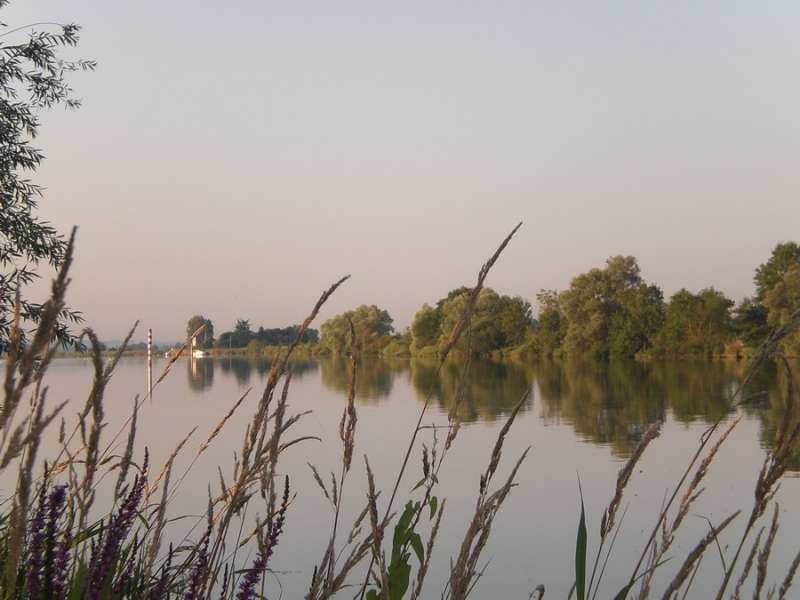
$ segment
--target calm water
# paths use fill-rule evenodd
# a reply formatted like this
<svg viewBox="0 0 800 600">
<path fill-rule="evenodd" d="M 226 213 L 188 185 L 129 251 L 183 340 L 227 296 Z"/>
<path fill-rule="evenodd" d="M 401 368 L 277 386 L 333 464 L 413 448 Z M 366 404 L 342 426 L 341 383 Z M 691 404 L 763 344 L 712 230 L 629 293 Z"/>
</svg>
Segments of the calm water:
<svg viewBox="0 0 800 600">
<path fill-rule="evenodd" d="M 459 409 L 465 424 L 441 472 L 439 496 L 449 498 L 425 597 L 439 597 L 450 556 L 456 553 L 474 506 L 480 472 L 484 470 L 498 431 L 513 406 L 528 389 L 532 393 L 507 440 L 499 474 L 503 476 L 520 453 L 529 445 L 533 447 L 519 474 L 518 483 L 498 517 L 484 558 L 490 563 L 474 597 L 524 598 L 536 584 L 545 584 L 548 597 L 565 597 L 572 580 L 575 534 L 579 512 L 578 476 L 583 489 L 591 543 L 597 540 L 600 517 L 613 492 L 617 472 L 648 423 L 664 421 L 663 435 L 650 446 L 629 486 L 623 505 L 630 505 L 605 579 L 608 597 L 626 581 L 670 483 L 677 480 L 704 429 L 715 419 L 735 416 L 726 400 L 744 371 L 744 365 L 733 363 L 608 364 L 532 364 L 475 362 L 466 401 Z M 176 470 L 179 474 L 216 423 L 249 387 L 253 388 L 242 407 L 181 485 L 171 517 L 204 512 L 209 481 L 217 492 L 217 465 L 229 473 L 270 364 L 242 359 L 180 361 L 140 413 L 140 443 L 148 446 L 158 468 L 179 440 L 197 426 Z M 280 460 L 298 495 L 289 512 L 285 534 L 272 565 L 278 572 L 269 585 L 286 598 L 302 598 L 315 562 L 321 558 L 330 529 L 332 512 L 314 483 L 307 462 L 315 464 L 322 473 L 339 470 L 341 447 L 337 431 L 349 379 L 345 360 L 331 359 L 318 362 L 296 362 L 290 398 L 290 413 L 314 411 L 303 417 L 293 434 L 322 438 L 295 446 Z M 443 425 L 456 388 L 459 364 L 449 364 L 437 378 L 434 362 L 366 360 L 358 371 L 356 457 L 346 488 L 344 524 L 350 522 L 365 500 L 362 454 L 368 454 L 379 487 L 389 492 L 426 393 L 433 389 L 435 397 L 424 424 Z M 770 369 L 760 375 L 752 390 L 767 392 L 756 405 L 740 411 L 745 416 L 717 458 L 705 489 L 673 549 L 681 558 L 663 567 L 663 577 L 674 575 L 687 551 L 707 530 L 706 516 L 716 523 L 738 508 L 749 510 L 754 482 L 779 417 L 779 397 L 786 384 L 784 376 Z M 131 358 L 122 360 L 108 392 L 108 437 L 130 412 L 135 395 L 145 387 L 145 360 Z M 797 547 L 799 480 L 793 476 L 786 479 L 778 496 L 782 509 L 773 579 L 782 576 Z M 85 360 L 56 360 L 49 374 L 50 398 L 72 398 L 74 414 L 91 384 L 91 367 Z M 692 597 L 705 598 L 722 570 L 718 557 L 708 552 Z M 404 499 L 420 476 L 420 451 L 415 452 L 412 466 L 400 489 Z M 172 538 L 179 541 L 195 521 L 186 518 L 173 525 Z M 739 530 L 731 526 L 722 543 L 731 545 Z M 432 429 L 427 429 L 422 439 L 430 446 Z"/>
</svg>

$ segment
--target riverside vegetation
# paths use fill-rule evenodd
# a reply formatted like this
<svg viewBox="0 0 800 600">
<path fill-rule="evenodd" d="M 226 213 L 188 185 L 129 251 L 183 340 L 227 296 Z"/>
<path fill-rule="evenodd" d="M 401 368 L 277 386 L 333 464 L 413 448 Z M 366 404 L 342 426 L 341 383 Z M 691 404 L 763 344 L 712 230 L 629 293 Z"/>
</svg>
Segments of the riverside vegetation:
<svg viewBox="0 0 800 600">
<path fill-rule="evenodd" d="M 635 358 L 643 359 L 708 356 L 741 357 L 751 356 L 772 329 L 786 324 L 800 305 L 800 246 L 794 242 L 778 243 L 767 261 L 758 267 L 755 274 L 756 295 L 737 304 L 712 286 L 695 293 L 682 288 L 665 301 L 662 289 L 643 280 L 635 257 L 615 256 L 608 259 L 605 266 L 574 277 L 569 288 L 563 291 L 543 290 L 537 295 L 538 313 L 534 319 L 530 302 L 520 297 L 504 296 L 489 288 L 483 289 L 476 300 L 469 351 L 476 356 L 548 357 Z M 431 306 L 425 303 L 417 312 L 410 327 L 404 332 L 395 331 L 389 312 L 374 305 L 363 305 L 323 322 L 320 331 L 305 331 L 300 351 L 307 356 L 325 354 L 346 354 L 349 350 L 349 323 L 353 322 L 360 353 L 391 357 L 436 356 L 446 347 L 471 289 L 463 287 L 455 289 Z M 248 320 L 238 319 L 234 330 L 213 338 L 213 323 L 199 314 L 188 320 L 187 333 L 207 325 L 200 348 L 267 356 L 296 336 L 298 326 L 252 331 Z M 782 341 L 782 352 L 788 356 L 800 356 L 800 335 L 795 334 Z M 467 349 L 464 339 L 452 351 L 463 356 Z"/>
<path fill-rule="evenodd" d="M 57 346 L 56 325 L 65 300 L 73 243 L 71 239 L 49 301 L 44 305 L 38 327 L 26 345 L 21 342 L 19 309 L 13 318 L 0 417 L 0 470 L 16 472 L 16 485 L 0 516 L 0 564 L 3 598 L 137 598 L 236 598 L 240 600 L 278 596 L 264 581 L 286 525 L 303 516 L 292 514 L 292 482 L 300 473 L 278 474 L 281 457 L 306 441 L 292 436 L 293 427 L 304 415 L 287 412 L 292 376 L 289 360 L 323 304 L 347 278 L 340 279 L 322 294 L 294 338 L 274 359 L 261 397 L 245 431 L 242 446 L 227 470 L 221 468 L 216 492 L 209 488 L 207 513 L 192 541 L 164 547 L 174 520 L 168 508 L 197 458 L 212 444 L 246 397 L 235 400 L 199 447 L 185 472 L 172 472 L 176 455 L 190 450 L 184 438 L 159 467 L 136 442 L 138 416 L 149 393 L 136 400 L 131 418 L 112 435 L 104 425 L 104 395 L 120 354 L 104 362 L 94 332 L 85 330 L 95 371 L 91 389 L 73 424 L 64 416 L 66 403 L 53 403 L 45 379 Z M 391 600 L 437 596 L 454 600 L 492 592 L 478 588 L 485 565 L 482 560 L 496 518 L 517 482 L 518 469 L 529 450 L 514 459 L 499 480 L 504 443 L 528 392 L 515 403 L 492 448 L 475 490 L 474 509 L 456 548 L 440 549 L 436 537 L 450 499 L 438 498 L 437 487 L 462 424 L 458 411 L 471 361 L 463 361 L 456 385 L 458 389 L 445 427 L 431 429 L 422 425 L 435 390 L 427 392 L 407 447 L 396 449 L 404 457 L 391 489 L 377 491 L 368 458 L 353 455 L 358 427 L 355 394 L 360 353 L 355 323 L 349 321 L 350 382 L 339 426 L 341 467 L 328 483 L 314 466 L 310 473 L 331 505 L 331 532 L 325 547 L 307 549 L 319 557 L 304 596 L 310 600 L 339 596 Z M 704 480 L 737 420 L 715 422 L 707 429 L 653 521 L 625 586 L 611 595 L 615 598 L 687 598 L 704 553 L 719 551 L 717 536 L 736 519 L 744 518 L 743 532 L 724 562 L 716 598 L 739 598 L 746 588 L 757 597 L 788 598 L 800 557 L 799 552 L 785 574 L 768 571 L 772 546 L 780 528 L 775 494 L 800 442 L 800 421 L 792 372 L 781 350 L 800 325 L 800 313 L 796 312 L 785 323 L 767 335 L 730 400 L 738 408 L 750 400 L 743 391 L 767 361 L 785 369 L 789 380 L 773 445 L 756 477 L 753 495 L 743 516 L 737 511 L 714 525 L 685 556 L 674 556 L 673 541 L 693 503 L 703 491 Z M 577 520 L 574 562 L 573 598 L 597 598 L 623 520 L 622 501 L 639 459 L 661 433 L 658 422 L 647 429 L 620 470 L 595 541 L 587 528 L 583 502 Z M 437 360 L 437 370 L 444 369 L 448 355 L 462 344 L 469 358 L 479 300 L 490 270 L 518 228 L 514 229 L 480 270 L 476 284 L 463 294 L 460 314 Z M 450 572 L 442 590 L 431 591 L 424 587 L 432 554 L 451 551 Z M 360 493 L 348 488 L 348 474 L 357 467 L 367 470 L 367 489 Z M 361 502 L 362 492 L 367 497 L 354 522 L 346 526 L 341 519 L 343 503 Z M 44 460 L 39 454 L 45 436 L 56 436 L 60 451 Z M 670 570 L 665 589 L 653 590 L 653 573 Z M 253 529 L 243 529 L 248 508 L 263 515 Z M 159 386 L 179 357 L 176 353 L 155 383 Z M 420 479 L 404 499 L 400 483 Z M 545 586 L 532 590 L 530 598 L 545 598 Z M 203 331 L 202 325 L 182 348 L 183 353 Z M 409 472 L 418 460 L 421 472 L 416 478 Z M 105 488 L 112 501 L 96 501 Z M 248 546 L 255 557 L 243 563 Z M 107 515 L 100 505 L 112 506 Z"/>
</svg>

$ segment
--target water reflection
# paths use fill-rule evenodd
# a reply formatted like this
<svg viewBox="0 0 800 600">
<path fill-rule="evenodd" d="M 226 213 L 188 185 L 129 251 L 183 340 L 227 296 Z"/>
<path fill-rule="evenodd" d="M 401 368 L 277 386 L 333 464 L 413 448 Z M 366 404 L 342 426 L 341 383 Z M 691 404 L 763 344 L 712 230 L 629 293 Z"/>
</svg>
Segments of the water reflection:
<svg viewBox="0 0 800 600">
<path fill-rule="evenodd" d="M 256 373 L 258 382 L 264 381 L 271 367 L 271 361 L 263 358 L 235 356 L 237 357 L 207 358 L 192 358 L 186 361 L 187 367 L 188 383 L 191 390 L 198 392 L 202 392 L 212 386 L 214 381 L 214 373 L 217 368 L 228 377 L 233 376 L 240 386 L 250 385 L 257 382 L 252 382 L 252 375 Z M 294 360 L 289 363 L 295 379 L 317 371 L 318 365 L 315 361 L 301 360 Z"/>
<path fill-rule="evenodd" d="M 712 423 L 732 413 L 731 397 L 748 367 L 744 362 L 729 361 L 642 363 L 633 362 L 547 361 L 531 363 L 508 361 L 474 361 L 471 365 L 463 399 L 456 412 L 464 422 L 491 422 L 505 417 L 526 391 L 534 390 L 523 411 L 535 407 L 544 424 L 569 424 L 581 439 L 608 446 L 615 455 L 625 457 L 632 451 L 646 427 L 668 417 L 687 424 L 697 421 Z M 449 361 L 438 371 L 436 361 L 428 359 L 392 360 L 370 358 L 359 363 L 356 382 L 356 399 L 363 404 L 376 404 L 389 399 L 397 376 L 408 378 L 418 398 L 423 401 L 429 394 L 442 413 L 449 413 L 455 401 L 463 362 Z M 782 420 L 789 381 L 783 370 L 771 365 L 759 371 L 746 393 L 762 392 L 743 408 L 748 417 L 760 420 L 762 446 L 771 445 Z M 256 385 L 264 380 L 270 369 L 270 361 L 245 357 L 228 357 L 217 359 L 198 359 L 187 361 L 189 388 L 199 393 L 213 385 L 215 369 L 235 379 L 239 385 Z M 291 366 L 297 378 L 318 370 L 323 385 L 344 397 L 348 391 L 350 362 L 347 357 L 336 356 L 314 361 L 294 361 Z M 800 364 L 794 364 L 795 376 L 800 373 Z M 799 455 L 793 467 L 800 470 Z"/>
<path fill-rule="evenodd" d="M 457 414 L 464 421 L 493 421 L 511 411 L 532 384 L 532 370 L 518 363 L 510 362 L 477 361 L 470 364 L 463 398 L 457 408 Z M 456 401 L 459 382 L 464 365 L 458 361 L 447 361 L 437 376 L 437 364 L 435 360 L 416 359 L 411 362 L 411 373 L 412 383 L 419 398 L 423 401 L 431 391 L 435 400 L 443 411 L 449 413 Z M 530 407 L 532 399 L 528 403 L 524 410 Z"/>
<path fill-rule="evenodd" d="M 790 394 L 795 394 L 794 402 L 797 402 L 798 375 L 800 375 L 800 365 L 796 364 L 792 365 L 794 377 L 792 382 L 783 367 L 773 363 L 767 366 L 755 375 L 753 383 L 745 390 L 745 396 L 749 399 L 742 408 L 748 415 L 757 417 L 761 423 L 760 434 L 760 442 L 763 447 L 770 447 L 774 444 L 778 429 L 783 423 Z M 795 471 L 800 471 L 800 453 L 797 453 L 790 463 L 790 470 Z M 797 426 L 799 418 L 795 409 L 789 427 Z"/>
<path fill-rule="evenodd" d="M 187 365 L 188 383 L 189 387 L 192 391 L 201 392 L 212 386 L 214 378 L 214 361 L 211 359 L 193 359 L 187 360 Z"/>
<path fill-rule="evenodd" d="M 629 362 L 615 362 L 604 364 L 589 362 L 569 361 L 541 363 L 537 365 L 536 376 L 540 393 L 542 416 L 545 420 L 570 423 L 581 438 L 596 443 L 609 445 L 616 454 L 625 455 L 635 446 L 643 430 L 652 423 L 664 420 L 666 412 L 666 395 L 662 386 L 655 384 L 647 374 L 647 366 L 639 363 Z"/>
<path fill-rule="evenodd" d="M 394 378 L 398 374 L 408 370 L 408 361 L 400 359 L 390 360 L 375 358 L 359 361 L 356 376 L 356 399 L 364 403 L 374 404 L 388 397 L 392 389 Z M 322 383 L 330 389 L 346 395 L 350 384 L 350 368 L 351 362 L 349 358 L 337 355 L 323 358 L 319 363 Z"/>
</svg>

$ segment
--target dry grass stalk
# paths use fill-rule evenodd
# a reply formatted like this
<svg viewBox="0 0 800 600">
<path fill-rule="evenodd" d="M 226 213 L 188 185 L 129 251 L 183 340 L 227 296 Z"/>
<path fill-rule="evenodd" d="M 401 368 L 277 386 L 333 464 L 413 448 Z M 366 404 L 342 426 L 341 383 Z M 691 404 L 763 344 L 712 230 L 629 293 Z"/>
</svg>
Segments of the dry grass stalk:
<svg viewBox="0 0 800 600">
<path fill-rule="evenodd" d="M 279 453 L 289 445 L 281 443 L 281 437 L 287 428 L 296 423 L 299 416 L 292 417 L 283 423 L 291 373 L 287 373 L 282 395 L 277 410 L 270 415 L 269 409 L 280 379 L 285 374 L 287 362 L 300 340 L 327 300 L 349 276 L 336 282 L 323 292 L 310 313 L 298 329 L 294 342 L 283 352 L 279 352 L 274 359 L 267 382 L 256 410 L 248 425 L 240 455 L 234 459 L 234 480 L 214 502 L 224 502 L 224 508 L 214 517 L 217 524 L 217 535 L 210 552 L 210 560 L 213 565 L 224 551 L 223 544 L 233 518 L 245 506 L 251 495 L 251 486 L 260 481 L 262 495 L 267 499 L 267 522 L 274 516 L 276 497 L 274 486 L 275 468 Z M 267 435 L 267 429 L 270 421 L 274 421 L 271 435 Z"/>
<path fill-rule="evenodd" d="M 725 573 L 716 598 L 722 600 L 736 564 L 748 536 L 758 519 L 762 516 L 778 490 L 780 480 L 788 468 L 795 453 L 800 446 L 800 425 L 793 383 L 793 375 L 790 365 L 783 355 L 776 354 L 775 349 L 784 337 L 774 334 L 769 339 L 774 346 L 769 356 L 776 356 L 783 364 L 789 384 L 784 402 L 784 409 L 781 424 L 778 430 L 774 447 L 767 455 L 757 479 L 754 494 L 754 504 L 748 520 L 732 561 Z M 800 310 L 795 318 L 790 323 L 791 327 L 785 326 L 779 330 L 785 337 L 800 325 Z"/>
<path fill-rule="evenodd" d="M 662 597 L 665 600 L 670 600 L 680 589 L 684 582 L 690 575 L 693 572 L 696 561 L 703 555 L 708 545 L 715 541 L 719 533 L 723 530 L 739 515 L 741 511 L 736 511 L 722 522 L 719 526 L 712 528 L 709 532 L 695 547 L 688 555 L 679 571 L 667 587 Z"/>
<path fill-rule="evenodd" d="M 37 454 L 41 439 L 41 435 L 37 435 L 25 446 L 23 460 L 20 461 L 14 497 L 10 515 L 8 521 L 8 527 L 6 537 L 4 585 L 5 589 L 12 593 L 16 589 L 17 569 L 21 558 L 23 541 L 27 527 L 27 518 L 32 488 L 32 476 L 35 466 Z M 40 401 L 35 405 L 33 417 L 31 421 L 31 428 L 41 422 L 44 403 Z"/>
<path fill-rule="evenodd" d="M 445 591 L 443 596 L 450 600 L 464 600 L 469 594 L 480 575 L 481 571 L 477 567 L 480 556 L 488 541 L 494 519 L 514 484 L 516 475 L 530 448 L 527 448 L 516 462 L 508 478 L 500 488 L 491 494 L 487 494 L 485 490 L 480 494 L 472 520 L 462 541 L 458 557 L 452 565 Z"/>
<path fill-rule="evenodd" d="M 169 502 L 174 497 L 183 481 L 194 466 L 199 458 L 207 449 L 238 409 L 253 388 L 248 388 L 220 421 L 215 426 L 200 447 L 190 463 L 186 468 L 181 476 L 173 488 L 168 499 Z M 223 486 L 223 494 L 227 487 Z M 220 470 L 220 477 L 222 480 L 222 474 Z"/>
<path fill-rule="evenodd" d="M 374 478 L 367 456 L 364 456 L 368 483 L 368 511 L 372 537 L 372 548 L 371 546 L 373 561 L 377 566 L 380 576 L 375 578 L 382 597 L 386 600 L 390 600 L 389 593 L 388 575 L 385 558 L 382 548 L 383 530 L 379 523 L 377 503 L 377 496 L 375 487 Z"/>
<path fill-rule="evenodd" d="M 470 323 L 480 292 L 491 269 L 505 248 L 522 225 L 520 221 L 504 239 L 495 251 L 479 270 L 476 284 L 469 293 L 459 319 L 453 330 L 449 339 L 440 351 L 436 372 L 437 377 L 441 372 L 442 368 L 449 354 L 458 342 L 464 330 Z M 391 495 L 384 514 L 384 521 L 393 508 L 399 487 L 404 475 L 425 415 L 433 395 L 434 391 L 432 387 L 426 396 L 421 409 L 393 487 Z M 367 570 L 367 575 L 361 587 L 359 598 L 363 600 L 374 561 L 374 557 Z"/>
<path fill-rule="evenodd" d="M 739 600 L 740 596 L 741 590 L 748 577 L 750 572 L 760 545 L 760 541 L 764 531 L 763 526 L 759 531 L 745 562 L 742 572 L 732 595 L 732 600 Z"/>
<path fill-rule="evenodd" d="M 661 422 L 651 424 L 645 432 L 623 467 L 619 471 L 617 477 L 614 496 L 602 516 L 600 528 L 600 542 L 595 557 L 586 593 L 590 595 L 594 587 L 595 595 L 602 579 L 602 573 L 598 579 L 595 587 L 595 579 L 600 563 L 600 559 L 608 535 L 614 528 L 617 513 L 623 497 L 624 492 L 636 466 L 649 444 L 660 435 Z M 648 584 L 646 575 L 642 590 Z"/>
<path fill-rule="evenodd" d="M 51 284 L 51 296 L 42 308 L 39 323 L 32 339 L 26 348 L 21 347 L 23 338 L 20 320 L 20 302 L 18 296 L 15 305 L 15 313 L 6 360 L 6 370 L 4 386 L 4 401 L 0 411 L 0 431 L 5 431 L 8 423 L 20 402 L 23 393 L 35 379 L 38 369 L 42 372 L 37 363 L 43 356 L 46 360 L 45 367 L 53 355 L 50 348 L 58 318 L 65 305 L 65 297 L 69 282 L 68 273 L 72 263 L 76 230 L 73 227 L 58 274 Z"/>
<path fill-rule="evenodd" d="M 119 473 L 115 487 L 115 501 L 121 497 L 131 463 L 133 454 L 136 435 L 137 431 L 138 403 L 138 394 L 134 399 L 134 406 L 125 450 L 119 464 Z"/>
<path fill-rule="evenodd" d="M 99 341 L 91 329 L 85 329 L 83 333 L 90 341 L 90 355 L 94 371 L 94 377 L 92 387 L 83 410 L 79 416 L 80 420 L 80 429 L 82 444 L 87 447 L 83 477 L 76 498 L 79 510 L 78 528 L 83 529 L 86 525 L 89 511 L 94 501 L 95 493 L 94 486 L 95 478 L 100 458 L 100 437 L 104 422 L 103 398 L 108 380 L 105 376 L 104 367 Z M 91 423 L 87 428 L 87 418 L 91 413 Z"/>
<path fill-rule="evenodd" d="M 601 537 L 605 537 L 609 530 L 613 528 L 617 511 L 621 502 L 624 491 L 628 483 L 636 465 L 640 459 L 648 445 L 660 435 L 661 423 L 658 422 L 653 424 L 647 429 L 626 463 L 618 474 L 614 495 L 605 513 L 604 518 L 601 524 Z"/>
<path fill-rule="evenodd" d="M 68 273 L 72 261 L 76 231 L 73 227 L 57 276 L 52 283 L 50 299 L 44 304 L 36 331 L 27 347 L 22 346 L 23 337 L 20 320 L 20 303 L 18 295 L 15 304 L 15 313 L 10 335 L 10 343 L 7 354 L 4 387 L 4 398 L 0 411 L 0 430 L 2 434 L 1 455 L 20 456 L 17 483 L 7 527 L 5 567 L 2 582 L 7 594 L 11 597 L 15 596 L 17 585 L 17 570 L 27 527 L 27 520 L 35 462 L 43 431 L 57 413 L 48 418 L 43 416 L 46 392 L 40 392 L 41 379 L 54 353 L 55 347 L 51 345 L 58 318 L 65 305 L 65 295 L 69 284 Z M 29 435 L 23 438 L 11 436 L 13 443 L 19 447 L 10 448 L 6 446 L 13 419 L 25 390 L 33 383 L 37 383 L 34 399 L 33 417 L 28 420 Z"/>
<path fill-rule="evenodd" d="M 211 443 L 219 434 L 229 420 L 231 418 L 253 388 L 248 388 L 244 393 L 220 421 L 216 425 L 198 451 L 196 457 L 198 457 L 209 447 Z"/>
<path fill-rule="evenodd" d="M 779 506 L 776 502 L 774 505 L 773 517 L 765 544 L 758 554 L 756 582 L 753 598 L 757 600 L 760 596 L 766 579 L 768 563 L 772 548 L 778 529 Z"/>
<path fill-rule="evenodd" d="M 355 397 L 356 375 L 359 351 L 356 341 L 356 334 L 354 325 L 351 319 L 348 318 L 351 340 L 351 372 L 346 407 L 343 412 L 339 428 L 339 432 L 340 438 L 343 444 L 343 464 L 344 472 L 349 471 L 351 464 L 354 445 L 355 429 L 357 421 L 357 414 L 355 408 Z"/>
<path fill-rule="evenodd" d="M 755 374 L 764 362 L 775 355 L 783 339 L 800 327 L 800 309 L 791 316 L 788 323 L 773 332 L 759 348 L 755 354 L 743 378 L 731 396 L 731 402 L 734 407 L 740 406 L 743 401 L 742 392 L 750 383 Z M 643 549 L 630 577 L 628 585 L 632 586 L 636 579 L 643 562 L 656 538 L 660 528 L 678 494 L 706 446 L 722 422 L 722 418 L 711 425 L 701 437 L 699 447 L 692 457 L 662 510 Z M 753 524 L 748 521 L 743 538 L 731 563 L 727 570 L 715 600 L 722 600 L 732 572 L 735 566 L 745 540 Z"/>
<path fill-rule="evenodd" d="M 792 585 L 796 573 L 800 564 L 800 551 L 795 556 L 779 589 L 779 600 L 784 600 L 787 596 L 788 592 Z"/>
<path fill-rule="evenodd" d="M 149 578 L 152 573 L 153 567 L 160 551 L 165 523 L 166 523 L 166 510 L 168 503 L 167 495 L 169 490 L 170 479 L 174 457 L 170 457 L 167 463 L 161 500 L 157 506 L 155 521 L 152 537 L 146 555 L 146 560 L 144 568 L 144 574 L 145 578 Z"/>
<path fill-rule="evenodd" d="M 739 416 L 733 420 L 730 426 L 725 430 L 700 464 L 679 505 L 678 512 L 670 529 L 673 534 L 677 531 L 686 515 L 687 515 L 691 505 L 702 492 L 704 490 L 699 487 L 708 472 L 710 466 L 719 449 L 743 417 Z"/>
<path fill-rule="evenodd" d="M 175 458 L 198 428 L 196 425 L 178 444 L 173 450 L 154 481 L 146 486 L 144 497 L 144 505 L 148 504 L 149 500 L 153 493 L 157 490 L 161 480 L 167 472 L 171 470 Z"/>
<path fill-rule="evenodd" d="M 529 594 L 528 600 L 543 600 L 545 592 L 545 586 L 540 584 L 535 587 Z"/>
<path fill-rule="evenodd" d="M 506 421 L 498 434 L 491 456 L 489 464 L 481 480 L 481 492 L 485 490 L 490 482 L 499 464 L 502 453 L 502 448 L 506 437 L 521 408 L 526 402 L 530 393 L 530 389 L 527 389 L 514 407 L 509 417 Z"/>
<path fill-rule="evenodd" d="M 331 471 L 331 489 L 330 496 L 315 467 L 310 464 L 315 479 L 327 499 L 331 502 L 334 513 L 332 530 L 321 561 L 315 568 L 315 574 L 307 598 L 313 597 L 326 598 L 332 596 L 336 591 L 336 581 L 344 581 L 335 574 L 337 560 L 336 541 L 346 478 L 351 466 L 354 448 L 357 417 L 355 402 L 357 371 L 360 353 L 354 323 L 348 318 L 350 337 L 350 354 L 351 358 L 350 375 L 346 404 L 339 425 L 339 435 L 343 448 L 341 468 L 338 485 L 335 475 Z"/>
<path fill-rule="evenodd" d="M 530 448 L 526 449 L 517 461 L 505 483 L 494 493 L 488 494 L 487 490 L 497 467 L 505 438 L 520 409 L 527 399 L 529 391 L 526 390 L 499 433 L 486 470 L 480 480 L 478 499 L 472 520 L 463 538 L 458 556 L 452 565 L 445 593 L 447 598 L 454 600 L 465 600 L 480 575 L 477 566 L 481 554 L 488 540 L 494 518 L 505 500 L 513 484 L 518 470 Z"/>
<path fill-rule="evenodd" d="M 325 497 L 331 504 L 334 508 L 336 505 L 336 500 L 329 493 L 315 465 L 307 463 L 312 472 L 315 481 L 322 491 Z"/>
<path fill-rule="evenodd" d="M 462 316 L 451 333 L 450 337 L 440 352 L 442 360 L 446 359 L 453 347 L 457 344 L 464 329 L 468 323 L 472 314 L 480 292 L 483 288 L 484 283 L 489 272 L 494 265 L 505 248 L 522 225 L 520 221 L 506 237 L 490 258 L 484 263 L 479 272 L 477 282 L 468 295 Z"/>
<path fill-rule="evenodd" d="M 714 459 L 722 445 L 741 420 L 741 415 L 733 420 L 729 427 L 723 432 L 698 466 L 692 479 L 683 495 L 679 505 L 677 513 L 671 524 L 668 528 L 666 517 L 661 522 L 662 533 L 660 544 L 652 544 L 652 550 L 648 559 L 640 588 L 639 596 L 640 600 L 648 597 L 652 580 L 655 573 L 656 566 L 662 562 L 671 547 L 675 536 L 694 502 L 704 491 L 700 486 L 705 478 Z"/>
</svg>

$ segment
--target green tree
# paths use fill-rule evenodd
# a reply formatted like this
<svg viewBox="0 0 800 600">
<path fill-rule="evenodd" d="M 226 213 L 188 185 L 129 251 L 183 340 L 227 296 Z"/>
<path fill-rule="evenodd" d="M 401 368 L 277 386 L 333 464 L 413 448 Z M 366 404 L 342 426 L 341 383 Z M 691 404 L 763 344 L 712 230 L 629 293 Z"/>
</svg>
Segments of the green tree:
<svg viewBox="0 0 800 600">
<path fill-rule="evenodd" d="M 786 242 L 777 244 L 768 260 L 757 268 L 754 278 L 757 290 L 756 299 L 760 302 L 764 301 L 768 292 L 776 285 L 783 280 L 785 274 L 793 265 L 800 265 L 800 245 L 794 242 Z"/>
<path fill-rule="evenodd" d="M 604 269 L 595 268 L 574 278 L 569 288 L 559 296 L 559 306 L 567 321 L 564 349 L 571 354 L 586 354 L 601 358 L 613 355 L 630 356 L 649 347 L 662 319 L 663 301 L 661 291 L 655 286 L 648 286 L 641 277 L 639 267 L 634 257 L 615 256 L 608 259 Z"/>
<path fill-rule="evenodd" d="M 765 306 L 753 298 L 744 298 L 734 311 L 734 327 L 737 337 L 747 346 L 751 348 L 756 348 L 763 342 L 769 332 L 768 317 L 768 311 Z"/>
<path fill-rule="evenodd" d="M 366 354 L 378 354 L 391 340 L 391 335 L 394 330 L 392 325 L 393 320 L 387 311 L 373 305 L 361 305 L 355 309 L 336 316 L 322 324 L 321 329 L 320 345 L 328 351 L 339 354 L 346 354 L 350 347 L 350 331 L 349 320 L 353 322 L 356 335 L 356 341 L 360 351 Z"/>
<path fill-rule="evenodd" d="M 767 310 L 767 317 L 768 325 L 772 328 L 776 328 L 788 323 L 793 314 L 800 309 L 800 264 L 795 264 L 788 267 L 779 281 L 774 284 L 772 288 L 767 291 L 762 302 Z M 792 356 L 800 356 L 800 332 L 795 332 L 786 338 L 782 344 L 784 352 Z"/>
<path fill-rule="evenodd" d="M 619 299 L 620 308 L 611 317 L 608 346 L 610 355 L 617 357 L 633 357 L 639 352 L 651 348 L 654 337 L 664 323 L 664 311 L 663 292 L 657 286 L 641 284 L 623 291 Z"/>
<path fill-rule="evenodd" d="M 64 61 L 59 55 L 64 46 L 74 46 L 78 44 L 79 25 L 54 25 L 46 31 L 32 31 L 27 36 L 19 29 L 13 29 L 0 36 L 0 162 L 0 353 L 7 347 L 16 299 L 19 293 L 19 311 L 24 324 L 35 326 L 41 315 L 42 305 L 29 299 L 23 289 L 39 276 L 39 269 L 44 263 L 58 269 L 65 257 L 66 241 L 51 224 L 37 215 L 39 199 L 43 196 L 43 188 L 29 180 L 30 175 L 38 169 L 44 158 L 42 151 L 32 145 L 40 129 L 39 112 L 60 105 L 70 108 L 79 106 L 66 79 L 70 72 L 95 69 L 92 61 Z M 81 313 L 65 307 L 56 330 L 56 338 L 65 346 L 79 347 L 81 343 L 70 333 L 69 324 L 82 321 Z M 0 9 L 8 5 L 8 0 L 0 0 Z"/>
<path fill-rule="evenodd" d="M 561 311 L 559 304 L 559 294 L 554 290 L 541 290 L 537 295 L 539 310 L 534 336 L 536 348 L 542 356 L 553 356 L 562 346 L 567 328 L 567 321 Z"/>
<path fill-rule="evenodd" d="M 240 319 L 236 321 L 234 329 L 232 342 L 235 347 L 244 347 L 254 338 L 254 333 L 252 332 L 249 320 L 244 319 Z"/>
<path fill-rule="evenodd" d="M 187 324 L 186 331 L 187 338 L 191 336 L 198 329 L 204 325 L 205 325 L 205 329 L 203 331 L 196 339 L 198 347 L 204 349 L 211 348 L 214 343 L 214 331 L 213 324 L 210 319 L 208 319 L 201 315 L 194 315 L 189 320 Z"/>
<path fill-rule="evenodd" d="M 468 334 L 462 336 L 456 348 L 464 353 L 469 347 L 474 354 L 486 354 L 496 350 L 511 348 L 522 343 L 532 326 L 531 307 L 527 301 L 519 297 L 502 296 L 490 288 L 484 288 L 479 294 L 471 321 L 471 326 Z M 438 344 L 441 348 L 449 340 L 454 328 L 462 316 L 469 288 L 461 288 L 452 292 L 437 304 L 437 309 L 440 313 L 440 328 Z"/>
<path fill-rule="evenodd" d="M 666 316 L 664 326 L 657 336 L 656 350 L 661 353 L 674 355 L 687 354 L 709 354 L 721 352 L 734 333 L 732 310 L 734 303 L 721 292 L 713 288 L 702 289 L 697 295 L 683 288 L 672 296 L 666 310 Z"/>
<path fill-rule="evenodd" d="M 424 304 L 416 313 L 412 322 L 411 329 L 412 343 L 411 348 L 412 352 L 418 352 L 424 349 L 435 345 L 440 335 L 441 317 L 441 311 L 438 307 L 434 309 L 429 304 Z"/>
</svg>

